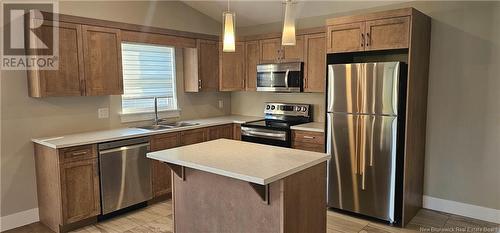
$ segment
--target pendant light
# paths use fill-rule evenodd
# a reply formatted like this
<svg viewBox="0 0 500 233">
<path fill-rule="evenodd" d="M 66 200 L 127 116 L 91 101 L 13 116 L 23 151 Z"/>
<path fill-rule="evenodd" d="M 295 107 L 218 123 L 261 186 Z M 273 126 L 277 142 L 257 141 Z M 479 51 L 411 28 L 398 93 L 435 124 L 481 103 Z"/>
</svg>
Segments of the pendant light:
<svg viewBox="0 0 500 233">
<path fill-rule="evenodd" d="M 295 3 L 292 2 L 292 0 L 285 0 L 285 10 L 283 27 L 282 36 L 282 45 L 286 46 L 287 45 L 295 45 L 296 43 L 295 22 Z"/>
<path fill-rule="evenodd" d="M 223 52 L 235 52 L 235 14 L 234 12 L 230 12 L 229 4 L 229 0 L 228 1 L 228 6 L 227 11 L 223 12 Z"/>
</svg>

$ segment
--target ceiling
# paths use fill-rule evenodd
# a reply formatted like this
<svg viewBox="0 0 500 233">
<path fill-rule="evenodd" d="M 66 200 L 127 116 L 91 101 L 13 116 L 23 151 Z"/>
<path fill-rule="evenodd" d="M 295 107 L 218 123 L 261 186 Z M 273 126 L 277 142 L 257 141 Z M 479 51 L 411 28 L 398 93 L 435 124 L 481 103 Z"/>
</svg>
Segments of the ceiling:
<svg viewBox="0 0 500 233">
<path fill-rule="evenodd" d="M 279 0 L 262 0 L 258 1 L 242 0 L 230 0 L 230 10 L 236 12 L 236 21 L 237 27 L 244 27 L 270 23 L 280 22 L 282 20 L 284 8 L 283 1 Z M 328 15 L 345 12 L 375 7 L 397 3 L 396 1 L 343 1 L 325 0 L 321 1 L 309 0 L 294 0 L 296 3 L 297 15 L 297 19 L 317 16 Z M 223 0 L 202 1 L 194 0 L 180 0 L 195 9 L 220 22 L 222 19 L 222 12 L 227 10 L 227 1 Z"/>
</svg>

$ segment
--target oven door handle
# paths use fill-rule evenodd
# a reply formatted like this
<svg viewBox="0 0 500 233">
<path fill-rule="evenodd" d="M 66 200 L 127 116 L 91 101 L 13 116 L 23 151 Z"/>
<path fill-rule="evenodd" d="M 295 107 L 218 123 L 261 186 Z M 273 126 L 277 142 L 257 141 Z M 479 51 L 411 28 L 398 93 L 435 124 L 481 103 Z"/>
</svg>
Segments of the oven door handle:
<svg viewBox="0 0 500 233">
<path fill-rule="evenodd" d="M 285 132 L 269 132 L 267 129 L 266 131 L 252 128 L 246 127 L 241 127 L 241 134 L 245 136 L 257 137 L 264 138 L 272 139 L 276 140 L 285 141 L 287 140 L 287 133 Z"/>
<path fill-rule="evenodd" d="M 291 70 L 287 69 L 285 73 L 285 87 L 288 88 L 289 87 L 288 83 L 289 75 L 289 71 Z"/>
</svg>

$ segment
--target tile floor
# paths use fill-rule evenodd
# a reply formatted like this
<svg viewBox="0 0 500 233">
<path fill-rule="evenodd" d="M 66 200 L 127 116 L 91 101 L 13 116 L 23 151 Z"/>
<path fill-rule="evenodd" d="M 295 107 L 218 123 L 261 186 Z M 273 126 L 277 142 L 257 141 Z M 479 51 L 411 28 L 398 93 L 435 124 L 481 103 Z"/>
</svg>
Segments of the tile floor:
<svg viewBox="0 0 500 233">
<path fill-rule="evenodd" d="M 383 224 L 353 217 L 341 214 L 331 211 L 327 211 L 327 233 L 376 233 L 417 232 L 483 232 L 490 233 L 499 232 L 499 224 L 491 223 L 450 214 L 422 209 L 404 229 L 388 226 Z M 172 207 L 170 201 L 164 201 L 133 212 L 88 226 L 73 232 L 77 233 L 172 233 Z M 53 232 L 39 223 L 34 223 L 29 225 L 7 231 L 5 233 L 51 233 Z"/>
</svg>

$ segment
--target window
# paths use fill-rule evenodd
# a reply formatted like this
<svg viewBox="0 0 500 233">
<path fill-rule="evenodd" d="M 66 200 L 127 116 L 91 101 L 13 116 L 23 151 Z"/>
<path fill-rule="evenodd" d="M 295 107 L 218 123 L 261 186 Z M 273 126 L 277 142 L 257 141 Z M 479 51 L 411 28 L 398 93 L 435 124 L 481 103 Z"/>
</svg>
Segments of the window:
<svg viewBox="0 0 500 233">
<path fill-rule="evenodd" d="M 175 49 L 171 47 L 143 44 L 131 43 L 122 43 L 122 61 L 124 94 L 122 96 L 122 115 L 154 112 L 154 97 L 158 97 L 158 111 L 162 111 L 177 110 L 177 103 L 175 79 Z"/>
</svg>

